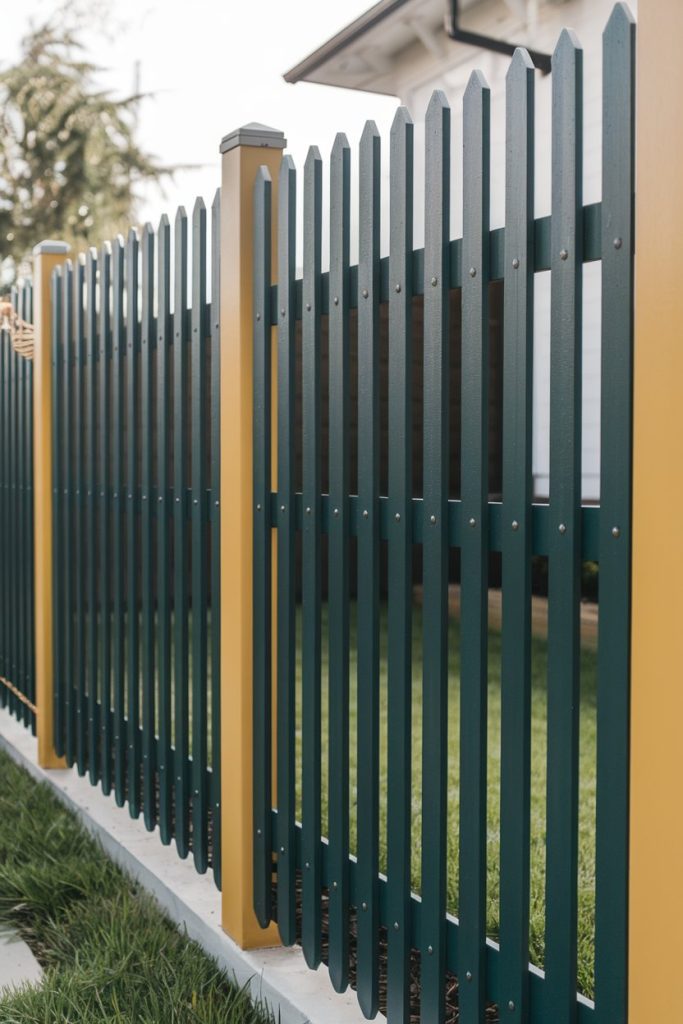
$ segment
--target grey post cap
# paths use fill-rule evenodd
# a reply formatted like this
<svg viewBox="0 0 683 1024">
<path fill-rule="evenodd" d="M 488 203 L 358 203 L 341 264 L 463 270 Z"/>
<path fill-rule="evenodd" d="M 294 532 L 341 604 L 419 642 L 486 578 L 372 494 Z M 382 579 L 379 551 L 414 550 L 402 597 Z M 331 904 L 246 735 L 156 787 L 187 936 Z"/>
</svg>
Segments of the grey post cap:
<svg viewBox="0 0 683 1024">
<path fill-rule="evenodd" d="M 283 132 L 256 122 L 252 122 L 231 132 L 223 138 L 220 147 L 220 153 L 224 154 L 239 146 L 247 146 L 280 149 L 284 149 L 287 143 Z"/>
<path fill-rule="evenodd" d="M 69 252 L 70 248 L 69 244 L 62 241 L 44 240 L 33 247 L 33 255 L 35 256 L 43 254 L 65 254 Z"/>
</svg>

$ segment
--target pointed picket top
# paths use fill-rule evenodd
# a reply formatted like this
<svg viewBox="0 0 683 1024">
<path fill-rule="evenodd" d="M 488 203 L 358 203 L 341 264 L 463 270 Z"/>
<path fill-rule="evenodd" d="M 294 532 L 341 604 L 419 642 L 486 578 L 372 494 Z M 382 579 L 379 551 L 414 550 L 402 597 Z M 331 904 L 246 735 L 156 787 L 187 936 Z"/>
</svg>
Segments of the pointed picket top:
<svg viewBox="0 0 683 1024">
<path fill-rule="evenodd" d="M 215 213 L 220 210 L 221 194 L 221 190 L 219 186 L 215 191 L 211 206 L 212 211 Z"/>
<path fill-rule="evenodd" d="M 321 156 L 319 149 L 316 145 L 311 145 L 308 150 L 304 166 L 306 170 L 315 164 L 323 162 Z"/>
<path fill-rule="evenodd" d="M 373 120 L 366 120 L 361 136 L 360 145 L 368 144 L 368 140 L 379 138 L 380 134 L 375 121 Z"/>
<path fill-rule="evenodd" d="M 187 221 L 187 215 L 186 210 L 184 206 L 178 206 L 175 217 L 175 224 L 176 230 L 185 222 Z"/>
<path fill-rule="evenodd" d="M 396 111 L 392 123 L 390 134 L 395 135 L 408 127 L 412 127 L 413 121 L 408 108 L 404 106 L 399 106 Z"/>
<path fill-rule="evenodd" d="M 575 59 L 577 53 L 582 52 L 582 46 L 574 30 L 569 28 L 564 28 L 560 35 L 551 59 L 552 69 L 555 70 L 556 65 L 568 60 L 570 61 Z"/>
<path fill-rule="evenodd" d="M 193 219 L 195 218 L 203 212 L 205 213 L 206 209 L 206 205 L 202 197 L 198 196 L 195 200 L 193 208 Z"/>
<path fill-rule="evenodd" d="M 349 142 L 345 133 L 343 132 L 338 132 L 335 137 L 331 152 L 332 159 L 336 157 L 345 150 L 350 150 Z"/>
<path fill-rule="evenodd" d="M 287 184 L 288 179 L 296 173 L 295 163 L 291 154 L 286 154 L 282 159 L 279 171 L 279 181 L 281 186 Z"/>
<path fill-rule="evenodd" d="M 102 257 L 111 256 L 113 249 L 113 244 L 110 240 L 106 240 L 102 242 L 101 249 Z"/>
<path fill-rule="evenodd" d="M 624 2 L 619 2 L 614 5 L 603 32 L 603 37 L 611 36 L 618 37 L 624 30 L 631 32 L 637 23 L 628 5 Z"/>
<path fill-rule="evenodd" d="M 435 118 L 438 119 L 442 114 L 444 110 L 450 111 L 450 106 L 443 90 L 435 89 L 432 93 L 427 107 L 426 116 L 426 121 L 428 122 Z"/>
<path fill-rule="evenodd" d="M 522 47 L 517 47 L 510 62 L 506 76 L 506 81 L 512 81 L 518 79 L 524 80 L 529 72 L 535 72 L 535 66 L 526 48 Z"/>
<path fill-rule="evenodd" d="M 272 180 L 271 175 L 267 166 L 261 165 L 256 172 L 255 181 L 255 189 L 266 184 L 271 184 Z"/>
<path fill-rule="evenodd" d="M 470 99 L 490 90 L 488 83 L 482 71 L 478 69 L 474 69 L 471 73 L 465 90 L 463 99 L 466 104 Z"/>
<path fill-rule="evenodd" d="M 160 234 L 164 231 L 170 229 L 170 223 L 168 215 L 165 213 L 163 213 L 160 218 L 158 228 L 158 233 Z"/>
</svg>

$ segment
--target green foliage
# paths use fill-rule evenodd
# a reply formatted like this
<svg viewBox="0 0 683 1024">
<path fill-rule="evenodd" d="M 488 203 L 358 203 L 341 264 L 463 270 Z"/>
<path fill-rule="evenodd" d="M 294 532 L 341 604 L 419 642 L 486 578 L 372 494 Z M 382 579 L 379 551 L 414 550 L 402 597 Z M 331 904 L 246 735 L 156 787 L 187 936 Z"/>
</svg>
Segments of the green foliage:
<svg viewBox="0 0 683 1024">
<path fill-rule="evenodd" d="M 80 36 L 83 22 L 74 8 L 68 5 L 45 23 L 32 29 L 23 41 L 19 62 L 0 71 L 0 258 L 7 278 L 27 258 L 36 242 L 45 238 L 59 238 L 80 247 L 98 243 L 126 228 L 135 218 L 139 184 L 158 180 L 170 172 L 142 149 L 136 139 L 136 112 L 141 96 L 133 95 L 119 100 L 97 86 L 97 67 L 84 58 Z"/>
<path fill-rule="evenodd" d="M 229 982 L 210 958 L 176 929 L 147 894 L 113 864 L 46 787 L 40 786 L 0 751 L 0 922 L 9 921 L 29 944 L 45 969 L 42 983 L 0 996 L 0 1020 L 5 1024 L 41 1024 L 66 1021 L 75 1024 L 270 1024 L 270 1018 L 252 1003 L 247 993 Z"/>
</svg>

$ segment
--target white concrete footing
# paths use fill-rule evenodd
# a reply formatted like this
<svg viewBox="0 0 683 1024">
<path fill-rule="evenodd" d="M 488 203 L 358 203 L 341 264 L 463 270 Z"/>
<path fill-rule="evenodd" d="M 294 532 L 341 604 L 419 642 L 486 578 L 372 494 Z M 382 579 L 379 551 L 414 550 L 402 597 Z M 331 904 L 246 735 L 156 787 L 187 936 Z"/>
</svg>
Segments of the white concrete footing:
<svg viewBox="0 0 683 1024">
<path fill-rule="evenodd" d="M 220 924 L 220 896 L 210 875 L 198 875 L 191 860 L 180 860 L 173 845 L 166 847 L 160 841 L 158 830 L 147 832 L 141 819 L 131 819 L 127 807 L 118 808 L 112 796 L 106 796 L 85 777 L 80 777 L 75 769 L 42 769 L 37 765 L 37 740 L 4 709 L 0 709 L 0 747 L 40 782 L 48 784 L 62 802 L 74 811 L 86 829 L 98 839 L 108 855 L 152 893 L 167 915 L 206 951 L 241 986 L 248 985 L 254 998 L 262 1000 L 283 1024 L 360 1024 L 364 1019 L 352 989 L 341 995 L 333 990 L 327 969 L 323 964 L 316 972 L 309 969 L 299 948 L 277 948 L 243 951 L 222 931 Z"/>
</svg>

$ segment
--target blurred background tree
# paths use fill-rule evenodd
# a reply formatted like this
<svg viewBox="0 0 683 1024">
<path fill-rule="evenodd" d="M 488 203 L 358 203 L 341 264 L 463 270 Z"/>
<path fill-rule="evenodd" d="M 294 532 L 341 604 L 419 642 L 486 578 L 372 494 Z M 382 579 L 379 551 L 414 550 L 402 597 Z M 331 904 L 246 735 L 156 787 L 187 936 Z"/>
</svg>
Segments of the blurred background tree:
<svg viewBox="0 0 683 1024">
<path fill-rule="evenodd" d="M 139 187 L 143 182 L 159 181 L 172 172 L 141 147 L 136 138 L 136 111 L 143 96 L 136 94 L 119 99 L 97 85 L 98 68 L 85 58 L 81 34 L 86 22 L 74 4 L 68 3 L 42 25 L 33 28 L 23 41 L 18 62 L 0 70 L 0 262 L 4 285 L 26 270 L 33 246 L 43 238 L 63 239 L 78 249 L 104 241 L 135 222 Z"/>
</svg>

